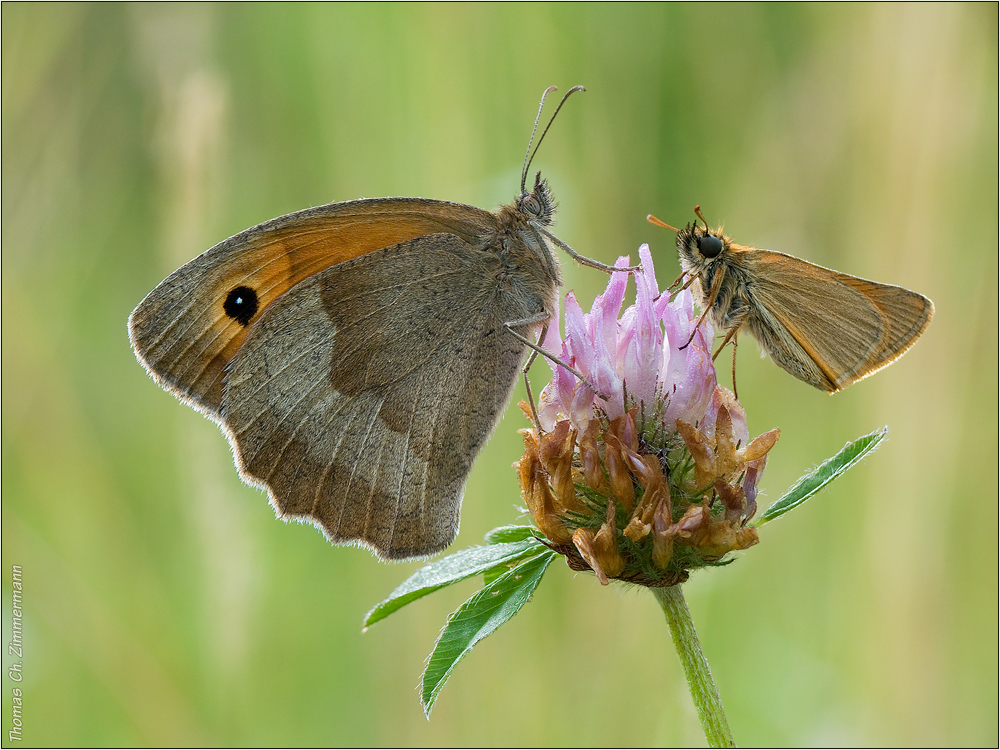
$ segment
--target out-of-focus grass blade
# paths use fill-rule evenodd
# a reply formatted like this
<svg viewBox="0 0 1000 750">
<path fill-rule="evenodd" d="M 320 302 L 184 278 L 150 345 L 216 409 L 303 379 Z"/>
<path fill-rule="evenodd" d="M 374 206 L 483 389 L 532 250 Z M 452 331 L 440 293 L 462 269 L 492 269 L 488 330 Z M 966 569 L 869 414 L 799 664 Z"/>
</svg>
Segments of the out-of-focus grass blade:
<svg viewBox="0 0 1000 750">
<path fill-rule="evenodd" d="M 841 451 L 801 478 L 779 499 L 770 506 L 761 516 L 756 525 L 760 526 L 786 513 L 804 502 L 822 489 L 832 481 L 844 473 L 864 457 L 876 449 L 887 435 L 888 426 L 859 438 L 847 444 Z"/>
<path fill-rule="evenodd" d="M 441 689 L 460 660 L 477 644 L 514 616 L 530 597 L 556 554 L 548 549 L 503 574 L 479 591 L 451 615 L 430 656 L 422 678 L 421 702 L 428 717 Z"/>
<path fill-rule="evenodd" d="M 548 549 L 533 537 L 522 541 L 472 547 L 448 556 L 421 568 L 399 586 L 384 600 L 373 608 L 364 618 L 362 627 L 368 627 L 409 603 L 444 587 L 520 558 L 531 552 Z"/>
</svg>

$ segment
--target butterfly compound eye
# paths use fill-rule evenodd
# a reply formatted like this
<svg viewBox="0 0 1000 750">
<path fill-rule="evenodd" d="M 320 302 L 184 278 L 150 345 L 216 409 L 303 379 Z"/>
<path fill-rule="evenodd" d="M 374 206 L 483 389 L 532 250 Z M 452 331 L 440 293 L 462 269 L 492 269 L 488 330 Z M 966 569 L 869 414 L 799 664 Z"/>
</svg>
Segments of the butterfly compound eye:
<svg viewBox="0 0 1000 750">
<path fill-rule="evenodd" d="M 701 254 L 707 258 L 715 258 L 722 252 L 724 247 L 722 240 L 714 235 L 708 234 L 698 238 L 698 247 Z"/>
<path fill-rule="evenodd" d="M 537 198 L 532 194 L 527 194 L 522 197 L 521 204 L 523 212 L 535 217 L 541 216 L 542 208 Z"/>
<path fill-rule="evenodd" d="M 555 208 L 554 202 L 545 180 L 537 173 L 535 184 L 531 192 L 524 192 L 518 199 L 518 211 L 529 220 L 546 225 L 550 224 Z"/>
</svg>

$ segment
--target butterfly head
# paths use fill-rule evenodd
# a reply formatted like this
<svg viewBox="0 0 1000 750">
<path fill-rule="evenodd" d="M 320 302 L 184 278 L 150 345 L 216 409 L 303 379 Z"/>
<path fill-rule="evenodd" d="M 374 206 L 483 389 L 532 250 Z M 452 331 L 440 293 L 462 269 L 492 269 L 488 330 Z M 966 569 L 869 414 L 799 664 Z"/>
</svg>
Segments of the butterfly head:
<svg viewBox="0 0 1000 750">
<path fill-rule="evenodd" d="M 532 191 L 522 191 L 516 202 L 517 210 L 525 220 L 545 226 L 551 224 L 556 205 L 548 186 L 547 181 L 542 178 L 538 171 Z"/>
<path fill-rule="evenodd" d="M 696 208 L 697 216 L 702 222 L 702 226 L 695 222 L 689 224 L 679 231 L 677 237 L 677 246 L 683 269 L 690 273 L 696 273 L 704 270 L 727 255 L 730 249 L 731 243 L 730 239 L 723 233 L 721 228 L 713 230 L 709 228 L 700 211 Z"/>
</svg>

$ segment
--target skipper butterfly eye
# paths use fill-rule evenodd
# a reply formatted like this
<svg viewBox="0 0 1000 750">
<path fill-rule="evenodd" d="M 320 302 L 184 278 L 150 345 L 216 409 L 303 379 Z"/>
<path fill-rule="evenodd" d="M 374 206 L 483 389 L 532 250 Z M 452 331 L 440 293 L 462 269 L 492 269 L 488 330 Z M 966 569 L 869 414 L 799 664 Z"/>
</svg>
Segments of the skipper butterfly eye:
<svg viewBox="0 0 1000 750">
<path fill-rule="evenodd" d="M 716 258 L 722 251 L 724 246 L 722 240 L 714 235 L 708 234 L 698 238 L 698 248 L 700 253 L 707 258 Z"/>
<path fill-rule="evenodd" d="M 224 303 L 223 308 L 227 316 L 237 321 L 243 326 L 247 326 L 257 311 L 259 306 L 257 294 L 247 286 L 238 286 L 230 291 Z"/>
</svg>

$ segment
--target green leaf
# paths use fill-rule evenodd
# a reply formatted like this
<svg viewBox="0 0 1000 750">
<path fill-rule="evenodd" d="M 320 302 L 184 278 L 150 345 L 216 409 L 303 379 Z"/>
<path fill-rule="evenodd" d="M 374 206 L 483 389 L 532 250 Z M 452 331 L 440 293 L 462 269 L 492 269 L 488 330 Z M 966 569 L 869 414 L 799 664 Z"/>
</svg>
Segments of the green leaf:
<svg viewBox="0 0 1000 750">
<path fill-rule="evenodd" d="M 374 607 L 364 618 L 362 627 L 366 628 L 409 603 L 444 587 L 520 558 L 531 552 L 546 548 L 533 537 L 524 541 L 472 547 L 448 556 L 421 568 L 399 586 L 383 601 Z"/>
<path fill-rule="evenodd" d="M 849 443 L 834 456 L 802 477 L 779 499 L 764 512 L 757 523 L 758 527 L 786 513 L 804 502 L 845 472 L 878 447 L 887 435 L 888 426 L 859 438 Z"/>
<path fill-rule="evenodd" d="M 498 578 L 514 566 L 514 563 L 508 563 L 508 567 L 495 567 L 483 573 L 483 581 L 484 585 L 488 585 Z"/>
<path fill-rule="evenodd" d="M 520 541 L 531 538 L 536 538 L 537 531 L 533 526 L 517 525 L 508 525 L 495 528 L 486 534 L 485 540 L 487 544 L 494 544 Z"/>
<path fill-rule="evenodd" d="M 528 600 L 556 553 L 547 549 L 500 576 L 473 596 L 451 615 L 430 656 L 422 678 L 421 701 L 424 707 L 425 715 L 429 715 L 440 691 L 460 660 L 479 642 L 491 634 L 515 615 Z"/>
<path fill-rule="evenodd" d="M 506 526 L 498 527 L 487 533 L 485 540 L 489 545 L 527 540 L 538 540 L 538 530 L 531 526 L 517 525 L 508 525 Z M 517 563 L 517 560 L 499 564 L 484 572 L 484 585 L 487 585 L 503 574 Z"/>
</svg>

